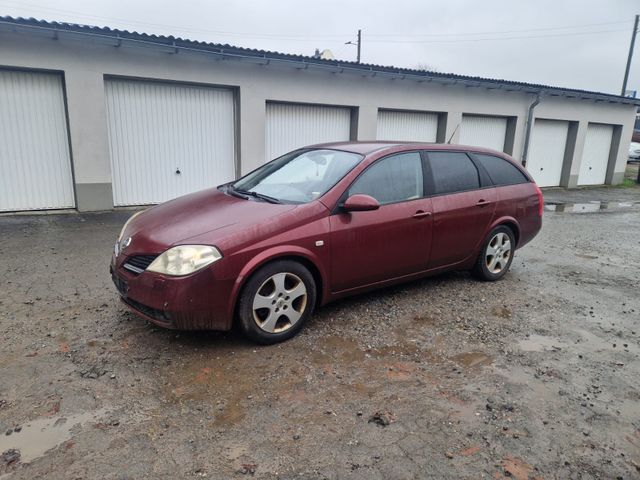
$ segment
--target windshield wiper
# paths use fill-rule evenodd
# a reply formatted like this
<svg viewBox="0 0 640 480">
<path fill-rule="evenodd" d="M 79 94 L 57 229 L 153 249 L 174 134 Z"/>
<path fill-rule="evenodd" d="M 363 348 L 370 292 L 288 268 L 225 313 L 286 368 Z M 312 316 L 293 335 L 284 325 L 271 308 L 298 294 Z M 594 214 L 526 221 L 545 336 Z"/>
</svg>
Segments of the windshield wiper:
<svg viewBox="0 0 640 480">
<path fill-rule="evenodd" d="M 233 187 L 229 186 L 228 185 L 224 191 L 229 194 L 235 197 L 240 198 L 247 200 L 249 196 L 241 194 L 234 189 Z"/>
<path fill-rule="evenodd" d="M 257 198 L 265 201 L 269 203 L 278 204 L 283 203 L 279 199 L 266 195 L 256 192 L 247 190 L 239 189 L 230 186 L 229 188 L 232 192 L 240 194 L 245 196 Z"/>
</svg>

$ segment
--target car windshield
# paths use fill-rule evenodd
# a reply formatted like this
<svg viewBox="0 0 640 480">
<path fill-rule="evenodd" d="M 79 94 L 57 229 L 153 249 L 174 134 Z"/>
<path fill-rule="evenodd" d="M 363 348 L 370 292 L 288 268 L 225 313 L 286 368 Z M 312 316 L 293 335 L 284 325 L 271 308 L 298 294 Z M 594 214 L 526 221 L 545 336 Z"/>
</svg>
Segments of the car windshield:
<svg viewBox="0 0 640 480">
<path fill-rule="evenodd" d="M 277 203 L 281 202 L 290 203 L 306 203 L 317 199 L 330 189 L 356 165 L 363 159 L 362 155 L 343 151 L 326 149 L 296 150 L 278 158 L 240 179 L 229 187 L 235 193 L 248 195 Z"/>
</svg>

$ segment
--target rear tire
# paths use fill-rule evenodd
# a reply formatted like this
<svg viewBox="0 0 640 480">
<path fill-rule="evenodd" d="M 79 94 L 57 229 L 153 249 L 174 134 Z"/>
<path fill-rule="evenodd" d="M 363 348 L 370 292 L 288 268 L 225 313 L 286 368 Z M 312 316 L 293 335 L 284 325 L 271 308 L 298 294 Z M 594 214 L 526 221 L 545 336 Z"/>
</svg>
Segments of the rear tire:
<svg viewBox="0 0 640 480">
<path fill-rule="evenodd" d="M 310 271 L 298 262 L 287 260 L 281 260 L 268 264 L 252 275 L 243 289 L 239 301 L 238 310 L 239 324 L 244 334 L 253 341 L 262 344 L 272 344 L 284 341 L 296 335 L 313 313 L 316 302 L 316 287 L 314 279 Z"/>
<path fill-rule="evenodd" d="M 484 281 L 496 281 L 502 278 L 508 271 L 512 262 L 515 249 L 515 237 L 512 230 L 508 226 L 501 225 L 496 227 L 487 235 L 472 271 L 473 276 Z"/>
</svg>

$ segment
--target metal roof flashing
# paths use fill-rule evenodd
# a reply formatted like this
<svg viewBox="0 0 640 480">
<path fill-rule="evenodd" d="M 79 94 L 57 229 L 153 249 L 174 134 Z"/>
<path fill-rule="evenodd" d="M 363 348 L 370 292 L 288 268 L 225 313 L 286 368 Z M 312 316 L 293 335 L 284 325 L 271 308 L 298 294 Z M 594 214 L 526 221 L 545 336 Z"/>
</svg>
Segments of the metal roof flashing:
<svg viewBox="0 0 640 480">
<path fill-rule="evenodd" d="M 322 70 L 334 73 L 352 73 L 367 77 L 384 77 L 397 80 L 412 80 L 421 83 L 438 83 L 444 85 L 454 85 L 470 88 L 498 89 L 528 94 L 539 94 L 584 100 L 640 106 L 640 99 L 632 98 L 611 94 L 520 82 L 426 71 L 345 61 L 317 59 L 313 57 L 238 47 L 225 44 L 218 44 L 196 41 L 169 36 L 155 35 L 101 27 L 4 16 L 0 16 L 0 30 L 21 34 L 45 36 L 59 40 L 64 37 L 71 38 L 76 36 L 89 37 L 114 47 L 131 46 L 161 50 L 170 53 L 190 52 L 216 56 L 222 59 L 235 59 L 263 65 L 278 64 L 290 65 L 298 70 Z"/>
</svg>

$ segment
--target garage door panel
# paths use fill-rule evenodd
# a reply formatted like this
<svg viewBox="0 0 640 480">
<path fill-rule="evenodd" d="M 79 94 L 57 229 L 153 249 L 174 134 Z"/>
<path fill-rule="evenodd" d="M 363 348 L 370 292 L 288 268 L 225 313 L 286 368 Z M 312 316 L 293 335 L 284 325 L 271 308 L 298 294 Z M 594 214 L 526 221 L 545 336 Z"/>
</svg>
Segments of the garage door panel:
<svg viewBox="0 0 640 480">
<path fill-rule="evenodd" d="M 61 75 L 11 71 L 0 71 L 0 170 L 0 211 L 11 211 L 73 208 L 75 204 L 63 89 Z"/>
<path fill-rule="evenodd" d="M 384 110 L 378 112 L 376 139 L 381 140 L 408 141 L 437 142 L 438 115 L 434 113 L 411 112 L 407 112 Z"/>
<path fill-rule="evenodd" d="M 266 103 L 265 149 L 266 161 L 269 161 L 293 150 L 309 145 L 320 143 L 350 140 L 351 122 L 351 109 L 344 107 L 333 107 L 277 103 Z"/>
<path fill-rule="evenodd" d="M 106 85 L 107 110 L 115 206 L 159 203 L 189 193 L 214 186 L 232 180 L 235 176 L 235 139 L 234 96 L 231 90 L 205 87 L 149 82 L 117 80 L 107 80 Z"/>
<path fill-rule="evenodd" d="M 527 169 L 538 185 L 543 187 L 560 185 L 563 164 L 569 128 L 569 122 L 561 121 L 537 119 L 534 124 L 532 135 L 532 140 Z"/>
<path fill-rule="evenodd" d="M 477 116 L 475 115 L 463 115 L 460 130 L 460 136 L 459 143 L 465 145 L 489 148 L 499 151 L 504 151 L 506 137 L 507 123 L 507 119 L 503 117 Z"/>
<path fill-rule="evenodd" d="M 613 134 L 613 126 L 601 124 L 588 124 L 583 152 L 577 184 L 580 185 L 599 185 L 605 183 L 607 167 L 610 153 Z"/>
</svg>

